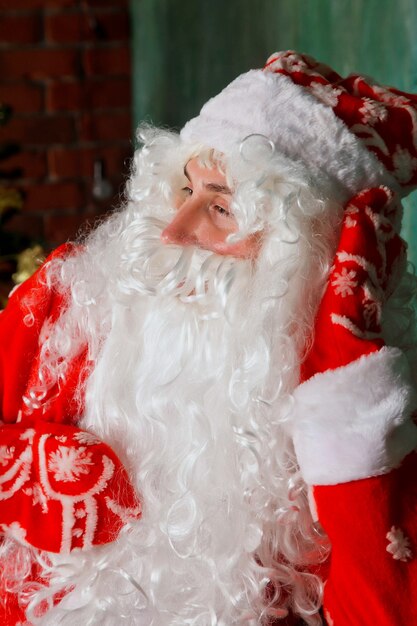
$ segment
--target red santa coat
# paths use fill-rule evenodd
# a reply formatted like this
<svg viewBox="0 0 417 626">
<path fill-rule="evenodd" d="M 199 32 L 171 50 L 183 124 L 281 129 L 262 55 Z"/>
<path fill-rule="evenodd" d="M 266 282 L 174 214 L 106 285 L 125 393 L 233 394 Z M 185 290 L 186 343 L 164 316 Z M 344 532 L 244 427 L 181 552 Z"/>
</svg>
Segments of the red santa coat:
<svg viewBox="0 0 417 626">
<path fill-rule="evenodd" d="M 325 585 L 324 613 L 328 626 L 402 626 L 417 623 L 417 598 L 414 591 L 417 583 L 417 484 L 416 429 L 410 417 L 414 404 L 403 356 L 396 350 L 385 349 L 339 370 L 317 375 L 296 390 L 294 441 L 300 465 L 307 483 L 314 485 L 312 492 L 318 518 L 330 538 L 332 549 L 329 575 Z M 41 549 L 57 552 L 113 541 L 126 517 L 140 515 L 140 508 L 121 463 L 109 447 L 80 431 L 76 426 L 79 410 L 74 393 L 85 366 L 85 354 L 75 360 L 64 385 L 58 390 L 51 390 L 51 399 L 46 408 L 36 408 L 36 397 L 28 404 L 29 392 L 38 376 L 39 360 L 39 333 L 45 321 L 56 319 L 62 308 L 62 297 L 44 288 L 42 269 L 13 294 L 5 311 L 0 314 L 0 403 L 2 420 L 0 446 L 0 523 L 2 529 Z M 4 602 L 0 606 L 0 623 L 12 626 L 25 619 L 13 595 L 2 591 Z M 77 481 L 71 481 L 71 466 L 61 461 L 75 456 L 79 459 Z M 71 510 L 70 527 L 65 516 L 65 506 Z M 124 493 L 122 502 L 117 500 L 119 493 Z M 30 300 L 30 314 L 25 305 Z M 120 491 L 120 481 L 126 484 Z"/>
<path fill-rule="evenodd" d="M 140 517 L 140 504 L 123 466 L 111 448 L 90 434 L 82 431 L 76 426 L 80 411 L 75 392 L 81 378 L 88 371 L 85 352 L 73 360 L 64 383 L 58 388 L 51 388 L 48 393 L 49 402 L 40 402 L 35 391 L 38 381 L 40 354 L 39 336 L 44 323 L 56 320 L 62 310 L 63 296 L 46 288 L 44 282 L 45 270 L 44 266 L 11 296 L 7 308 L 0 315 L 0 402 L 2 423 L 0 429 L 0 530 L 22 542 L 48 552 L 65 553 L 77 548 L 85 549 L 114 540 L 127 519 Z M 13 594 L 6 593 L 7 577 L 5 563 L 0 563 L 3 588 L 0 606 L 0 623 L 12 626 L 26 620 Z M 68 246 L 63 246 L 52 256 L 65 255 Z"/>
</svg>

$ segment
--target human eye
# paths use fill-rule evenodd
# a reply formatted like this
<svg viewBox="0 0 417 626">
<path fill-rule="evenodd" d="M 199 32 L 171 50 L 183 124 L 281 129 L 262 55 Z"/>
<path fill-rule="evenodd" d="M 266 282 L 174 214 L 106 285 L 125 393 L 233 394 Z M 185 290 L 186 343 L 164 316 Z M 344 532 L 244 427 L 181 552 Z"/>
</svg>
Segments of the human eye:
<svg viewBox="0 0 417 626">
<path fill-rule="evenodd" d="M 216 203 L 213 207 L 214 211 L 219 215 L 223 217 L 229 218 L 233 218 L 233 214 L 229 209 L 224 206 L 217 204 Z"/>
<path fill-rule="evenodd" d="M 227 203 L 221 204 L 213 203 L 209 208 L 209 213 L 211 217 L 212 223 L 218 228 L 224 231 L 229 232 L 234 232 L 236 229 L 236 222 L 235 217 L 232 211 L 229 207 Z"/>
<path fill-rule="evenodd" d="M 181 189 L 186 195 L 190 195 L 191 196 L 193 192 L 192 188 L 188 186 L 186 186 Z"/>
</svg>

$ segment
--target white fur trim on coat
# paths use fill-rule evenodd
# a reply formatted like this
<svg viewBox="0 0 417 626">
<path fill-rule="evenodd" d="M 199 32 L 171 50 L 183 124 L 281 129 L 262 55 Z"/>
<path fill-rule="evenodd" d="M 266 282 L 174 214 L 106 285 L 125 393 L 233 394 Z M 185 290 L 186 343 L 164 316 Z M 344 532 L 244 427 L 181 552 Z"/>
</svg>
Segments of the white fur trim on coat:
<svg viewBox="0 0 417 626">
<path fill-rule="evenodd" d="M 304 87 L 293 83 L 291 79 L 280 74 L 259 70 L 251 70 L 237 78 L 220 93 L 205 104 L 199 115 L 188 122 L 181 131 L 181 137 L 184 141 L 201 143 L 226 153 L 236 149 L 245 138 L 252 134 L 261 134 L 273 141 L 277 151 L 292 160 L 301 162 L 306 166 L 317 186 L 340 202 L 344 202 L 363 189 L 384 184 L 400 192 L 398 184 L 381 163 L 349 129 L 345 123 L 335 115 L 332 108 L 324 104 Z"/>
<path fill-rule="evenodd" d="M 319 374 L 299 386 L 294 393 L 295 402 L 293 428 L 294 445 L 303 476 L 307 483 L 313 485 L 335 484 L 382 474 L 400 465 L 403 458 L 417 446 L 417 428 L 410 417 L 417 404 L 415 392 L 411 386 L 408 362 L 403 353 L 397 348 L 384 348 L 378 352 L 362 357 L 346 366 Z"/>
</svg>

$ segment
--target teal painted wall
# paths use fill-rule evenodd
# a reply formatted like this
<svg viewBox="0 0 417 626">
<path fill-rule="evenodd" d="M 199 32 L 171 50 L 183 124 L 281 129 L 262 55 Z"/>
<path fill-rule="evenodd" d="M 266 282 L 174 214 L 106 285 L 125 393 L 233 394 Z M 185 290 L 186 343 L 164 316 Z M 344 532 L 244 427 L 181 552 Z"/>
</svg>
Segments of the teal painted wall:
<svg viewBox="0 0 417 626">
<path fill-rule="evenodd" d="M 358 72 L 373 76 L 378 81 L 404 90 L 417 92 L 417 0 L 131 0 L 133 43 L 134 125 L 145 119 L 159 125 L 180 128 L 186 120 L 197 114 L 202 104 L 240 73 L 254 67 L 261 67 L 269 54 L 275 51 L 292 48 L 309 54 L 332 66 L 340 73 Z M 417 266 L 417 200 L 414 196 L 407 202 L 403 232 L 410 244 L 410 258 Z"/>
</svg>

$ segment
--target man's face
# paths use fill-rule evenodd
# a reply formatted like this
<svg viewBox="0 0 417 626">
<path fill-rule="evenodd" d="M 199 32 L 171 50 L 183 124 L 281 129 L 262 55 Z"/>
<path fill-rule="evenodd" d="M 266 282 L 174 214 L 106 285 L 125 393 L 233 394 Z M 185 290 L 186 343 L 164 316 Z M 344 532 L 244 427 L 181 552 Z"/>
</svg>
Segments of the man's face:
<svg viewBox="0 0 417 626">
<path fill-rule="evenodd" d="M 216 168 L 211 169 L 200 165 L 197 158 L 193 158 L 186 164 L 184 171 L 186 178 L 186 183 L 180 193 L 177 203 L 177 213 L 171 222 L 162 232 L 161 239 L 164 243 L 184 246 L 193 245 L 220 255 L 228 255 L 243 259 L 256 258 L 260 247 L 260 233 L 254 234 L 241 241 L 231 244 L 227 240 L 228 235 L 238 232 L 238 225 L 230 207 L 232 199 L 233 190 L 228 187 L 225 176 Z"/>
</svg>

